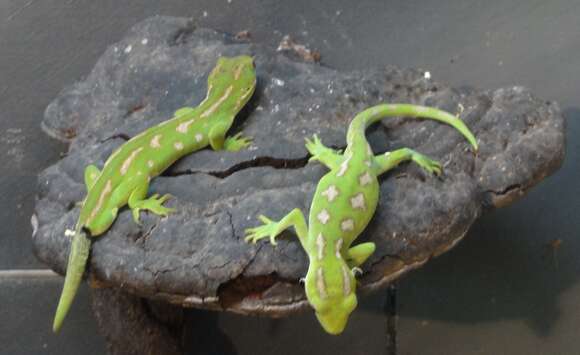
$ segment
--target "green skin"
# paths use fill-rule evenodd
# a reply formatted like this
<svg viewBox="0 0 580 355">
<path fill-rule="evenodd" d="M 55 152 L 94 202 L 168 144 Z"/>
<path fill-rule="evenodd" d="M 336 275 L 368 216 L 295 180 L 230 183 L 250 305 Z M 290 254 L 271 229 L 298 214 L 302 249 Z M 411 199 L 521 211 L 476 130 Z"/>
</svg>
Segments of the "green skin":
<svg viewBox="0 0 580 355">
<path fill-rule="evenodd" d="M 306 148 L 312 155 L 311 160 L 318 160 L 331 170 L 319 182 L 311 204 L 308 225 L 302 212 L 296 208 L 278 222 L 274 222 L 265 216 L 258 217 L 265 225 L 246 230 L 246 241 L 254 242 L 268 237 L 271 244 L 276 244 L 275 238 L 285 229 L 293 227 L 310 261 L 305 281 L 306 296 L 323 328 L 330 334 L 340 334 L 345 328 L 349 315 L 357 306 L 355 273 L 362 271 L 358 268 L 375 250 L 375 243 L 367 242 L 351 247 L 356 238 L 361 234 L 373 216 L 378 202 L 379 192 L 378 176 L 392 169 L 402 162 L 411 160 L 429 172 L 440 175 L 442 165 L 406 147 L 380 155 L 374 155 L 365 137 L 365 128 L 385 117 L 402 116 L 432 119 L 451 125 L 464 135 L 476 151 L 477 143 L 474 136 L 460 119 L 446 112 L 434 108 L 405 104 L 384 104 L 367 109 L 356 116 L 350 125 L 347 135 L 347 146 L 343 154 L 324 146 L 316 135 L 312 140 L 306 140 Z"/>
<path fill-rule="evenodd" d="M 161 173 L 181 157 L 208 146 L 215 150 L 238 151 L 250 145 L 250 139 L 239 134 L 226 138 L 226 134 L 237 114 L 251 97 L 255 88 L 256 78 L 253 60 L 249 55 L 230 58 L 220 58 L 208 78 L 208 91 L 205 100 L 196 107 L 185 107 L 176 111 L 173 118 L 143 132 L 125 143 L 112 154 L 106 162 L 102 171 L 90 164 L 85 171 L 85 182 L 88 192 L 82 204 L 71 247 L 64 286 L 53 323 L 53 329 L 56 333 L 60 328 L 81 282 L 90 249 L 91 238 L 106 232 L 114 221 L 120 208 L 127 204 L 131 208 L 134 220 L 139 223 L 139 210 L 147 210 L 158 215 L 165 216 L 174 210 L 163 206 L 169 195 L 146 197 L 150 180 Z"/>
</svg>

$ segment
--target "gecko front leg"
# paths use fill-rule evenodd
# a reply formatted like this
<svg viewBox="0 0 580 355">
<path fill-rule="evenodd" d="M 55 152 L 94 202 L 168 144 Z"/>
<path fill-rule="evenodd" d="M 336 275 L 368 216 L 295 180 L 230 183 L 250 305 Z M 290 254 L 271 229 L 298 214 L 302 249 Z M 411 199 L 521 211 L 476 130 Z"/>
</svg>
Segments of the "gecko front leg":
<svg viewBox="0 0 580 355">
<path fill-rule="evenodd" d="M 441 164 L 435 160 L 431 159 L 426 156 L 408 148 L 402 148 L 391 152 L 388 152 L 382 155 L 375 156 L 375 172 L 377 176 L 382 174 L 396 167 L 402 162 L 411 160 L 427 171 L 436 175 L 440 175 L 442 171 Z"/>
<path fill-rule="evenodd" d="M 213 150 L 224 150 L 232 152 L 236 152 L 242 149 L 246 148 L 250 145 L 252 140 L 250 137 L 246 137 L 239 133 L 233 136 L 226 138 L 225 134 L 230 125 L 225 123 L 221 124 L 218 124 L 211 128 L 208 136 L 210 145 Z"/>
<path fill-rule="evenodd" d="M 172 195 L 166 194 L 160 197 L 159 194 L 155 194 L 145 199 L 149 185 L 147 179 L 141 179 L 134 187 L 129 196 L 128 201 L 128 205 L 132 212 L 133 218 L 137 224 L 140 224 L 140 210 L 144 209 L 161 216 L 166 216 L 176 209 L 164 207 L 163 203 L 169 199 Z"/>
<path fill-rule="evenodd" d="M 278 222 L 275 222 L 260 214 L 259 218 L 264 224 L 264 225 L 253 228 L 246 229 L 246 234 L 245 241 L 254 243 L 263 238 L 269 238 L 271 244 L 276 245 L 275 238 L 287 228 L 294 227 L 297 235 L 302 245 L 306 245 L 306 240 L 308 232 L 304 215 L 297 207 Z"/>
<path fill-rule="evenodd" d="M 305 139 L 306 143 L 305 146 L 308 151 L 312 156 L 308 161 L 319 161 L 330 169 L 334 169 L 338 167 L 343 160 L 343 158 L 339 151 L 334 150 L 323 145 L 323 144 L 316 134 L 311 140 L 307 138 Z"/>
</svg>

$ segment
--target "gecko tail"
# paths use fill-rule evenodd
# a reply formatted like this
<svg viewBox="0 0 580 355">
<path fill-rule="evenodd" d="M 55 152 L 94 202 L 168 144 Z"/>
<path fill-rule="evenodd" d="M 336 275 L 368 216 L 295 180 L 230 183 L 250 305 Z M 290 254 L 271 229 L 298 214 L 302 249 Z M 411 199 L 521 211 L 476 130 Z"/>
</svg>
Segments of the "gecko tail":
<svg viewBox="0 0 580 355">
<path fill-rule="evenodd" d="M 445 111 L 436 108 L 410 104 L 382 104 L 367 109 L 357 115 L 354 119 L 351 125 L 352 133 L 364 131 L 369 125 L 388 117 L 409 117 L 435 120 L 450 125 L 459 131 L 467 140 L 472 146 L 477 153 L 478 149 L 478 144 L 474 135 L 459 117 Z"/>
<path fill-rule="evenodd" d="M 68 312 L 82 280 L 87 260 L 90 252 L 91 240 L 87 233 L 77 228 L 73 237 L 67 266 L 65 280 L 63 288 L 56 312 L 53 324 L 53 330 L 56 334 L 60 329 L 65 318 Z"/>
</svg>

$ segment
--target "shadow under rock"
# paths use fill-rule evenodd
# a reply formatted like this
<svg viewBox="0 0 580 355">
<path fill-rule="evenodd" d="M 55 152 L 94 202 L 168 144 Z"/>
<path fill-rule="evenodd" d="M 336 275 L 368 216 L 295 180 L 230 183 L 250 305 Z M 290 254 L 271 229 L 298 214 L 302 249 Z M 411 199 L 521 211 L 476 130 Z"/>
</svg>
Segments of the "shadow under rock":
<svg viewBox="0 0 580 355">
<path fill-rule="evenodd" d="M 183 343 L 185 354 L 194 355 L 198 354 L 209 355 L 237 355 L 238 352 L 230 338 L 220 328 L 218 324 L 219 312 L 192 309 L 185 312 L 184 326 L 183 331 Z"/>
</svg>

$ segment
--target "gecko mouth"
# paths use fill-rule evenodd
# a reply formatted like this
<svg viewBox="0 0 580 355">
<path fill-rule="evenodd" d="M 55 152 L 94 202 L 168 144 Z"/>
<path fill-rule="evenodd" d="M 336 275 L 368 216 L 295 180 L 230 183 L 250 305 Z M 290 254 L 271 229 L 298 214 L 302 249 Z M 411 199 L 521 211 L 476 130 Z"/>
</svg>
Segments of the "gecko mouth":
<svg viewBox="0 0 580 355">
<path fill-rule="evenodd" d="M 341 313 L 335 314 L 325 314 L 325 315 L 315 312 L 317 318 L 319 322 L 326 332 L 333 335 L 337 335 L 341 334 L 344 330 L 346 326 L 348 319 L 348 314 Z"/>
</svg>

